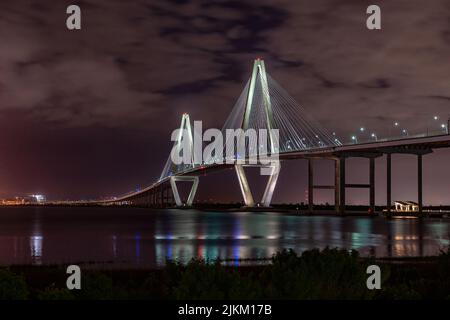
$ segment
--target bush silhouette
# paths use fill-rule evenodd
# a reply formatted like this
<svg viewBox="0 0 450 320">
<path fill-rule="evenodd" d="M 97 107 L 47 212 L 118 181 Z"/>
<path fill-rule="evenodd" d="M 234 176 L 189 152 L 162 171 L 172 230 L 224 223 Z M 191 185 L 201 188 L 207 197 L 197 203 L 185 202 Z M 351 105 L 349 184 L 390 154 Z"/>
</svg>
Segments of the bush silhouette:
<svg viewBox="0 0 450 320">
<path fill-rule="evenodd" d="M 266 269 L 264 273 L 265 282 L 269 283 L 266 292 L 267 298 L 278 299 L 367 299 L 373 297 L 374 292 L 367 289 L 366 284 L 367 275 L 366 270 L 368 263 L 361 262 L 356 251 L 349 252 L 345 250 L 325 248 L 321 251 L 317 249 L 306 251 L 299 257 L 292 250 L 288 251 L 282 251 L 274 256 L 272 266 Z"/>
<path fill-rule="evenodd" d="M 178 283 L 173 289 L 173 297 L 177 299 L 227 299 L 230 295 L 230 290 L 240 282 L 239 279 L 240 275 L 234 270 L 227 270 L 221 265 L 219 260 L 212 264 L 208 264 L 204 260 L 192 259 L 185 268 L 180 265 L 178 267 L 182 271 Z"/>
<path fill-rule="evenodd" d="M 81 290 L 76 290 L 76 295 L 83 299 L 92 300 L 109 300 L 114 298 L 114 295 L 112 279 L 104 274 L 99 272 L 91 272 L 93 273 L 88 273 L 82 277 L 81 284 Z"/>
<path fill-rule="evenodd" d="M 300 257 L 292 250 L 279 252 L 272 259 L 272 264 L 264 267 L 262 272 L 256 273 L 242 273 L 233 268 L 223 266 L 219 260 L 209 264 L 203 260 L 193 259 L 185 266 L 178 263 L 171 262 L 165 267 L 166 277 L 169 282 L 169 297 L 177 299 L 372 299 L 377 292 L 367 289 L 366 284 L 367 275 L 366 270 L 370 260 L 361 261 L 356 251 L 350 251 L 327 248 L 321 251 L 317 250 L 305 251 Z"/>
<path fill-rule="evenodd" d="M 48 287 L 43 290 L 39 292 L 37 296 L 38 300 L 74 300 L 75 298 L 71 291 L 65 288 Z"/>
<path fill-rule="evenodd" d="M 30 295 L 24 277 L 20 276 L 8 269 L 0 269 L 0 299 L 25 299 L 29 297 L 44 300 L 66 300 L 77 299 L 94 300 L 117 299 L 181 299 L 185 300 L 202 299 L 233 299 L 237 300 L 272 299 L 358 299 L 407 300 L 424 298 L 429 299 L 450 299 L 450 250 L 443 251 L 440 256 L 418 263 L 414 261 L 406 261 L 400 264 L 374 262 L 373 258 L 360 258 L 357 252 L 340 249 L 326 248 L 322 250 L 315 249 L 306 251 L 299 255 L 291 250 L 284 250 L 273 256 L 270 264 L 262 266 L 239 267 L 227 266 L 219 260 L 208 262 L 201 259 L 194 259 L 185 265 L 179 262 L 168 261 L 162 269 L 147 271 L 124 270 L 100 272 L 88 269 L 82 276 L 81 290 L 60 289 L 54 286 L 64 287 L 65 273 L 59 269 L 43 267 L 28 269 L 11 269 L 21 274 L 25 274 L 29 281 Z M 368 290 L 366 283 L 368 277 L 367 266 L 378 263 L 382 270 L 381 290 Z"/>
<path fill-rule="evenodd" d="M 29 294 L 26 283 L 23 277 L 15 274 L 7 269 L 0 269 L 0 300 L 23 300 L 27 299 Z"/>
</svg>

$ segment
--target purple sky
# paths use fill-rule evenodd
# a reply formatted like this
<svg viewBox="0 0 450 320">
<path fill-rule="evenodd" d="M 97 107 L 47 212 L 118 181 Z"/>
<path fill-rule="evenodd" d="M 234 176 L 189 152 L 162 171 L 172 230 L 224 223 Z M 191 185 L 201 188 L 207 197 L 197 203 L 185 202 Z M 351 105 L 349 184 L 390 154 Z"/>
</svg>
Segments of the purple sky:
<svg viewBox="0 0 450 320">
<path fill-rule="evenodd" d="M 203 120 L 205 127 L 221 127 L 250 75 L 253 58 L 260 56 L 265 59 L 268 72 L 329 131 L 335 131 L 346 141 L 361 125 L 383 137 L 393 133 L 392 125 L 396 120 L 411 133 L 438 129 L 439 123 L 432 121 L 433 114 L 445 119 L 450 116 L 450 3 L 445 0 L 436 0 L 426 4 L 419 0 L 377 1 L 382 10 L 382 31 L 370 31 L 365 28 L 366 7 L 374 1 L 347 0 L 285 1 L 140 1 L 100 0 L 92 1 L 2 0 L 0 8 L 0 198 L 39 192 L 51 198 L 91 198 L 120 194 L 147 184 L 159 176 L 170 149 L 170 133 L 178 125 L 183 112 L 190 113 L 191 119 Z M 450 203 L 450 152 L 440 151 L 425 157 L 424 178 L 424 203 Z M 274 201 L 303 202 L 306 183 L 306 163 L 301 161 L 284 164 Z M 201 180 L 199 199 L 241 200 L 234 172 L 228 171 Z M 416 199 L 415 159 L 411 156 L 395 156 L 393 199 Z M 82 10 L 82 31 L 68 31 L 65 26 L 65 7 L 77 2 Z M 348 169 L 350 182 L 365 182 L 367 174 L 364 160 L 351 160 Z M 384 201 L 385 168 L 383 159 L 377 159 L 377 204 Z M 319 181 L 332 181 L 331 164 L 319 163 Z M 348 200 L 353 203 L 366 202 L 367 196 L 365 190 L 348 192 Z M 318 201 L 332 201 L 332 193 L 318 193 Z"/>
</svg>

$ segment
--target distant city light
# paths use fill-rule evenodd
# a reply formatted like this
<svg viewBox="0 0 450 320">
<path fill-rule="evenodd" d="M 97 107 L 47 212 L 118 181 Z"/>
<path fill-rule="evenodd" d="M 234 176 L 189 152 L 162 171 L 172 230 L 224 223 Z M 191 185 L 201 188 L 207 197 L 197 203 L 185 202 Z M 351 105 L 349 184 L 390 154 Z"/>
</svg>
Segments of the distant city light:
<svg viewBox="0 0 450 320">
<path fill-rule="evenodd" d="M 36 200 L 36 202 L 41 203 L 45 201 L 45 196 L 41 194 L 34 194 L 30 196 Z"/>
</svg>

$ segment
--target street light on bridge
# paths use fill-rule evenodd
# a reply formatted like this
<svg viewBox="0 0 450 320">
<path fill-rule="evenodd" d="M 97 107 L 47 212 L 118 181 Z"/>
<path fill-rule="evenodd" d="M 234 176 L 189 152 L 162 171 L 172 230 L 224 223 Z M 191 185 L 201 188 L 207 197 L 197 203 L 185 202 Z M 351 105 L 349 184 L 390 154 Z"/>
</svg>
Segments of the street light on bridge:
<svg viewBox="0 0 450 320">
<path fill-rule="evenodd" d="M 376 134 L 377 133 L 372 133 L 371 135 L 372 139 L 373 137 L 377 142 L 378 138 Z"/>
<path fill-rule="evenodd" d="M 399 122 L 394 122 L 394 128 L 398 129 L 399 127 Z M 397 134 L 396 130 L 394 133 L 395 137 Z"/>
<path fill-rule="evenodd" d="M 356 136 L 354 134 L 351 138 L 354 143 L 358 143 L 358 140 Z"/>
</svg>

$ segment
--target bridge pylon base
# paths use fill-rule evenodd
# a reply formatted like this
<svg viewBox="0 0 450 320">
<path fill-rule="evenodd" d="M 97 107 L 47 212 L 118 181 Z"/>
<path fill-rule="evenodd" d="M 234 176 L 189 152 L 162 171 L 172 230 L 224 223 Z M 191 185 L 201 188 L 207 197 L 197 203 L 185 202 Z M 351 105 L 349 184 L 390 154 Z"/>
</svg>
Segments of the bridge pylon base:
<svg viewBox="0 0 450 320">
<path fill-rule="evenodd" d="M 181 207 L 192 206 L 197 190 L 199 182 L 199 177 L 195 176 L 173 176 L 171 177 L 170 178 L 170 183 L 172 190 L 176 206 Z M 176 183 L 178 181 L 182 181 L 191 182 L 193 183 L 188 197 L 186 202 L 184 204 L 181 199 Z"/>
<path fill-rule="evenodd" d="M 262 207 L 270 207 L 273 195 L 275 189 L 281 166 L 278 161 L 277 164 L 271 165 L 258 165 L 236 164 L 235 169 L 244 201 L 246 207 L 255 208 L 256 206 L 249 184 L 244 170 L 244 167 L 248 166 L 252 167 L 269 168 L 271 169 L 271 173 L 268 180 L 261 202 Z"/>
</svg>

